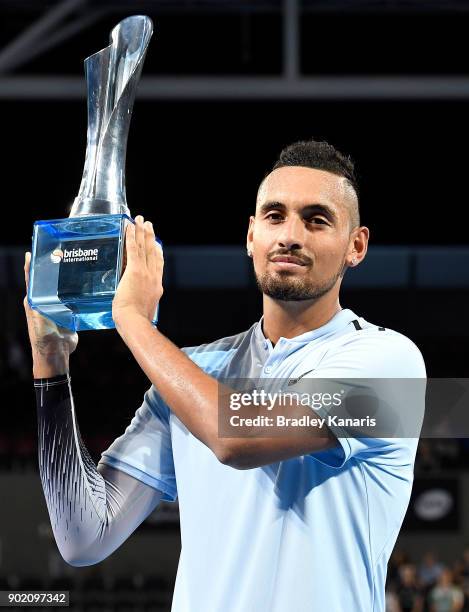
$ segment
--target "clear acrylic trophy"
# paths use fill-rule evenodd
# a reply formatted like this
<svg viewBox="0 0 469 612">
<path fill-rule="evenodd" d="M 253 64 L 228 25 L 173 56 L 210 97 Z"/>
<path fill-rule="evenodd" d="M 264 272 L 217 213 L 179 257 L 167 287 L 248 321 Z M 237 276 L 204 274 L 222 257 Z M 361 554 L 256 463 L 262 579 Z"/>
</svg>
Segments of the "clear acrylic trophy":
<svg viewBox="0 0 469 612">
<path fill-rule="evenodd" d="M 88 125 L 86 158 L 80 190 L 72 206 L 69 218 L 36 221 L 34 225 L 28 301 L 30 306 L 59 325 L 75 331 L 91 329 L 109 329 L 115 327 L 112 317 L 112 301 L 123 270 L 125 229 L 132 220 L 126 201 L 125 182 L 125 162 L 128 133 L 132 109 L 146 51 L 153 30 L 152 21 L 147 16 L 133 16 L 123 20 L 111 32 L 109 46 L 86 59 L 85 64 L 88 92 Z M 153 322 L 157 323 L 158 307 Z"/>
</svg>

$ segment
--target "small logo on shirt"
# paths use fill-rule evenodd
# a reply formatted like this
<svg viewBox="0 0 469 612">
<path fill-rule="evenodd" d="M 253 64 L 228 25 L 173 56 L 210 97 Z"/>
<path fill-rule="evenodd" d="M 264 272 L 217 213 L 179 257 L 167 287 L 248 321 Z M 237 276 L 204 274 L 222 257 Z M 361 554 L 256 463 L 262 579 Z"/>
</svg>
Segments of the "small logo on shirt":
<svg viewBox="0 0 469 612">
<path fill-rule="evenodd" d="M 288 386 L 290 386 L 297 383 L 299 380 L 307 374 L 313 371 L 315 369 L 311 369 L 311 370 L 305 372 L 298 377 L 293 379 L 290 379 L 288 383 Z"/>
</svg>

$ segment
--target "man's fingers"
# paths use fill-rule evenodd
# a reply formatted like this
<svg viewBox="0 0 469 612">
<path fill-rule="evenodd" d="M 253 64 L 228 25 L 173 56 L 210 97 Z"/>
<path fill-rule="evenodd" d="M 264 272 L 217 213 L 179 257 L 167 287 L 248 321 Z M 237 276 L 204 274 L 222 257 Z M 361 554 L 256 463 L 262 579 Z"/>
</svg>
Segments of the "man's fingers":
<svg viewBox="0 0 469 612">
<path fill-rule="evenodd" d="M 131 223 L 129 223 L 126 230 L 126 256 L 127 260 L 126 262 L 126 266 L 130 264 L 134 261 L 137 256 L 137 253 L 135 237 L 135 226 Z"/>
<path fill-rule="evenodd" d="M 155 245 L 156 245 L 154 232 L 152 223 L 148 221 L 144 222 L 145 236 L 146 258 L 148 268 L 151 270 L 155 269 L 156 264 L 156 260 Z"/>
<path fill-rule="evenodd" d="M 135 225 L 135 240 L 137 249 L 137 253 L 138 257 L 145 260 L 146 259 L 145 246 L 145 237 L 144 220 L 143 216 L 139 215 L 135 219 L 136 224 Z"/>
<path fill-rule="evenodd" d="M 162 254 L 158 252 L 158 246 L 155 240 L 155 236 L 153 226 L 149 221 L 145 222 L 143 216 L 139 215 L 135 217 L 135 224 L 129 224 L 127 228 L 126 237 L 126 252 L 129 263 L 132 259 L 140 261 L 140 266 L 144 261 L 152 271 L 160 264 L 162 265 Z"/>
<path fill-rule="evenodd" d="M 26 251 L 25 255 L 24 272 L 25 279 L 26 291 L 28 291 L 29 285 L 29 277 L 30 267 L 31 253 Z"/>
<path fill-rule="evenodd" d="M 161 274 L 163 273 L 164 263 L 163 250 L 160 244 L 156 242 L 156 239 L 154 242 L 156 256 L 156 260 L 157 266 L 161 266 Z"/>
</svg>

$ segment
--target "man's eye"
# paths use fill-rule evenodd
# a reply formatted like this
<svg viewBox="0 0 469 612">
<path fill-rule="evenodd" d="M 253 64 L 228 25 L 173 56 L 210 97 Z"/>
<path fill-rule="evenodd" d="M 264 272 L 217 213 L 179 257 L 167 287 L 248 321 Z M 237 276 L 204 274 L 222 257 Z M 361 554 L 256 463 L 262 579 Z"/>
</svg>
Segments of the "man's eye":
<svg viewBox="0 0 469 612">
<path fill-rule="evenodd" d="M 266 216 L 267 219 L 274 222 L 279 221 L 283 218 L 282 217 L 280 213 L 272 213 Z"/>
<path fill-rule="evenodd" d="M 327 225 L 327 221 L 324 219 L 320 217 L 313 217 L 308 220 L 310 221 L 317 224 L 323 224 Z"/>
</svg>

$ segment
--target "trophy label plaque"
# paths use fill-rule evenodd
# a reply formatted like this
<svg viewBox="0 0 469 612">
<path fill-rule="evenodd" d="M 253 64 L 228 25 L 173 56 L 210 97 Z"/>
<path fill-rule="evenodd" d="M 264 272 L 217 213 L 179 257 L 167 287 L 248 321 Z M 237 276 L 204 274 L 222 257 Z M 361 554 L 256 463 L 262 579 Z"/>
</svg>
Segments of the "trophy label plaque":
<svg viewBox="0 0 469 612">
<path fill-rule="evenodd" d="M 92 298 L 107 295 L 112 295 L 116 288 L 117 280 L 117 268 L 116 264 L 119 260 L 119 237 L 77 241 L 66 241 L 61 248 L 61 259 L 59 263 L 58 296 L 63 301 L 88 296 Z"/>
</svg>

